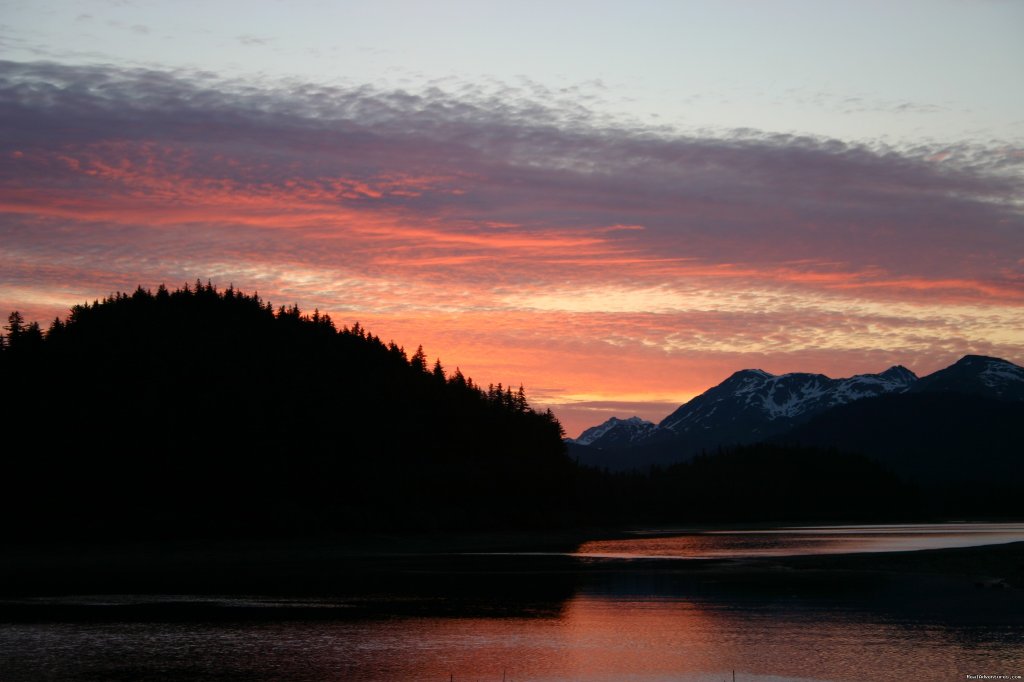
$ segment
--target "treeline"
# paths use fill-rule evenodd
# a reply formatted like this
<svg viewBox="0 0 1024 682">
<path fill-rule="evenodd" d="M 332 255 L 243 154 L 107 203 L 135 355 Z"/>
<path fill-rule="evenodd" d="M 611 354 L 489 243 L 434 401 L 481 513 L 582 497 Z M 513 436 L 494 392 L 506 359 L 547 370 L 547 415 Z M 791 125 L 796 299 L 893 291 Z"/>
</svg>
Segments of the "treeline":
<svg viewBox="0 0 1024 682">
<path fill-rule="evenodd" d="M 3 458 L 10 494 L 3 496 L 3 522 L 9 533 L 53 532 L 84 533 L 256 533 L 334 529 L 414 529 L 540 525 L 562 515 L 574 468 L 565 455 L 561 427 L 551 412 L 532 409 L 521 387 L 479 386 L 459 371 L 428 362 L 421 347 L 411 354 L 355 325 L 338 329 L 328 314 L 304 314 L 296 305 L 274 308 L 259 297 L 198 282 L 174 291 L 139 289 L 73 308 L 66 320 L 56 319 L 45 332 L 16 313 L 9 317 L 0 355 L 5 442 Z"/>
</svg>

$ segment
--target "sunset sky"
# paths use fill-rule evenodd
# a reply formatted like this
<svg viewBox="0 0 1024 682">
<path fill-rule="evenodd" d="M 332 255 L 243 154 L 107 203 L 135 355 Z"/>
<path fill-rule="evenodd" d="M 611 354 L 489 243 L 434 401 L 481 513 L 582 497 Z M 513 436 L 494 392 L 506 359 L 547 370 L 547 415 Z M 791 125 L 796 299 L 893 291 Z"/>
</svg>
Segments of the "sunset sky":
<svg viewBox="0 0 1024 682">
<path fill-rule="evenodd" d="M 486 383 L 524 384 L 533 404 L 552 408 L 572 435 L 611 416 L 657 419 L 742 367 L 846 376 L 903 364 L 924 375 L 972 351 L 1024 363 L 1024 2 L 990 0 L 633 2 L 459 2 L 0 0 L 0 310 L 47 322 L 73 305 L 137 287 L 210 280 L 362 326 Z"/>
</svg>

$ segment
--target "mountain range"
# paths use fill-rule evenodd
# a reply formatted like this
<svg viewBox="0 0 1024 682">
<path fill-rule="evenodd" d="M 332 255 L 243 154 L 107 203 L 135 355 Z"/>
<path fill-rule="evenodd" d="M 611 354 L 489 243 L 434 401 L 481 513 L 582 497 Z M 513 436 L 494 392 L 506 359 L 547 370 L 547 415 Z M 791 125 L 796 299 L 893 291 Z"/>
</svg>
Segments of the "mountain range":
<svg viewBox="0 0 1024 682">
<path fill-rule="evenodd" d="M 809 373 L 771 374 L 759 369 L 744 369 L 684 404 L 656 424 L 634 417 L 627 419 L 614 418 L 584 431 L 578 438 L 567 440 L 570 452 L 581 464 L 614 470 L 644 469 L 688 460 L 698 454 L 755 442 L 788 442 L 824 447 L 837 447 L 866 454 L 888 453 L 887 461 L 899 457 L 887 443 L 903 442 L 908 434 L 919 434 L 899 452 L 915 451 L 913 443 L 928 442 L 933 458 L 948 460 L 953 443 L 966 448 L 972 442 L 989 442 L 989 451 L 998 451 L 998 459 L 1016 447 L 1018 431 L 1024 422 L 1024 368 L 1002 359 L 969 354 L 947 368 L 921 378 L 899 364 L 878 374 L 866 374 L 840 379 Z M 934 442 L 928 433 L 946 432 L 945 439 Z M 902 467 L 915 477 L 924 466 Z M 957 419 L 957 415 L 974 415 L 973 420 Z M 1000 416 L 996 421 L 985 417 L 990 414 Z M 878 424 L 889 424 L 882 434 Z M 988 435 L 979 432 L 983 422 Z M 940 426 L 938 419 L 952 421 Z"/>
</svg>

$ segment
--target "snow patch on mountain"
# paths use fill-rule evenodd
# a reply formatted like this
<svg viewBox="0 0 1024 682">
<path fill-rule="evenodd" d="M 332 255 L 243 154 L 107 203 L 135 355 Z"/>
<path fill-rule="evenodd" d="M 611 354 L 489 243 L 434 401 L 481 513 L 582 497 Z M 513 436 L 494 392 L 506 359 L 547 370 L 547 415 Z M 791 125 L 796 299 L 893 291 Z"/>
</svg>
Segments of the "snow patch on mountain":
<svg viewBox="0 0 1024 682">
<path fill-rule="evenodd" d="M 992 359 L 978 374 L 980 380 L 988 386 L 992 388 L 999 388 L 1008 383 L 1024 382 L 1024 368 L 1002 360 Z"/>
</svg>

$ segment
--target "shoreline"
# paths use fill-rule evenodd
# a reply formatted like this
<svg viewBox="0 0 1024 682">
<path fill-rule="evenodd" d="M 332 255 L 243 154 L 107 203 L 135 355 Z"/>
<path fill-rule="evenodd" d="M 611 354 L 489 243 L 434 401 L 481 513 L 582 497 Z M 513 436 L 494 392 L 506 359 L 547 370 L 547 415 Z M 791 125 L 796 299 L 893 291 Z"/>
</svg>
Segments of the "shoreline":
<svg viewBox="0 0 1024 682">
<path fill-rule="evenodd" d="M 744 584 L 857 582 L 913 577 L 937 577 L 1010 592 L 1024 592 L 1024 541 L 958 548 L 768 557 L 682 559 L 664 558 L 594 558 L 571 556 L 572 550 L 594 533 L 571 533 L 396 537 L 374 536 L 346 542 L 338 538 L 304 538 L 285 540 L 190 541 L 100 544 L 80 543 L 4 547 L 0 552 L 0 598 L 70 594 L 314 594 L 383 589 L 400 581 L 425 582 L 451 575 L 485 581 L 490 575 L 506 581 L 577 579 L 600 574 L 689 576 L 693 581 Z M 627 531 L 610 532 L 606 528 L 601 537 L 636 537 Z"/>
</svg>

